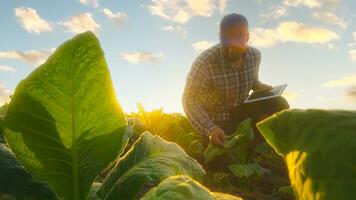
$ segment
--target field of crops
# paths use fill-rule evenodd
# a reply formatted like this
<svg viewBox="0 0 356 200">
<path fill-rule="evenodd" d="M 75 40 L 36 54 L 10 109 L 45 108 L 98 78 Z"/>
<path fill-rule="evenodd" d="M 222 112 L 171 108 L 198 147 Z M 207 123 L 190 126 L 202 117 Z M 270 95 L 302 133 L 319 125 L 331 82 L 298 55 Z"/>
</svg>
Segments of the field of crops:
<svg viewBox="0 0 356 200">
<path fill-rule="evenodd" d="M 242 122 L 221 148 L 214 146 L 204 137 L 196 133 L 185 116 L 179 113 L 165 113 L 162 108 L 147 112 L 142 104 L 137 104 L 138 112 L 128 113 L 121 108 L 114 92 L 109 71 L 99 42 L 92 32 L 85 32 L 76 36 L 59 46 L 46 62 L 37 68 L 26 78 L 19 83 L 9 103 L 0 107 L 0 199 L 12 199 L 117 200 L 143 199 L 148 200 L 184 200 L 188 199 L 207 200 L 232 200 L 237 199 L 280 200 L 285 199 L 328 200 L 355 199 L 356 176 L 356 112 L 339 110 L 296 109 L 286 110 L 269 117 L 256 125 L 264 138 L 257 140 L 249 118 Z"/>
</svg>

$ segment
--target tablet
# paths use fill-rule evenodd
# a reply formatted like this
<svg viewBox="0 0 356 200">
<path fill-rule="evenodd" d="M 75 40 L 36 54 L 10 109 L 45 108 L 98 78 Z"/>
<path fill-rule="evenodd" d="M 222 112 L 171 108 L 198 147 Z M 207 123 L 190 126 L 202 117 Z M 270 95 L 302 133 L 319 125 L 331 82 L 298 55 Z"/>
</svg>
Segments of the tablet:
<svg viewBox="0 0 356 200">
<path fill-rule="evenodd" d="M 281 96 L 281 95 L 286 87 L 288 85 L 286 84 L 281 84 L 283 85 L 274 86 L 272 89 L 268 90 L 254 91 L 248 96 L 244 102 L 244 103 L 248 103 L 252 102 L 259 101 L 276 97 Z"/>
</svg>

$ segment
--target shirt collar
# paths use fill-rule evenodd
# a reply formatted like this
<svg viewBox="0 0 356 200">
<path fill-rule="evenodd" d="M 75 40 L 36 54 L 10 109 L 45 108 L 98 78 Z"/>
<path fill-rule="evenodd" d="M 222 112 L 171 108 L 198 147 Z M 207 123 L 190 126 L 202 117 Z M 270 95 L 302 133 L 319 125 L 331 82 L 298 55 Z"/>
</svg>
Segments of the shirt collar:
<svg viewBox="0 0 356 200">
<path fill-rule="evenodd" d="M 220 60 L 224 67 L 232 67 L 232 63 L 226 59 L 224 57 L 223 53 L 223 49 L 220 43 L 219 44 Z M 249 51 L 248 53 L 249 49 L 249 47 L 247 44 L 247 48 L 243 56 L 244 56 L 244 57 L 243 65 L 245 65 L 249 54 L 248 55 Z"/>
<path fill-rule="evenodd" d="M 219 46 L 218 45 L 220 56 L 219 55 L 220 62 L 225 66 L 223 67 L 228 67 L 231 63 L 228 62 L 224 57 L 223 53 L 223 49 L 220 43 Z"/>
</svg>

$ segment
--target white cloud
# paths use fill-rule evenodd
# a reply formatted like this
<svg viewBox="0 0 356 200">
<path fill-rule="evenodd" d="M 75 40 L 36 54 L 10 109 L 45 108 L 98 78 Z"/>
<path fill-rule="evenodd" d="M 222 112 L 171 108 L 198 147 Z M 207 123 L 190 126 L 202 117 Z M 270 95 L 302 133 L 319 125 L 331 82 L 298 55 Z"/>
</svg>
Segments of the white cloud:
<svg viewBox="0 0 356 200">
<path fill-rule="evenodd" d="M 279 38 L 275 30 L 273 29 L 255 28 L 250 32 L 250 38 L 249 42 L 253 45 L 261 47 L 271 47 L 275 45 L 275 44 L 279 42 Z"/>
<path fill-rule="evenodd" d="M 355 30 L 352 34 L 353 38 L 353 41 L 347 44 L 350 48 L 351 47 L 356 46 L 356 32 Z"/>
<path fill-rule="evenodd" d="M 279 26 L 273 29 L 268 29 L 258 28 L 252 29 L 251 34 L 251 38 L 250 40 L 253 45 L 263 47 L 269 47 L 273 46 L 278 43 L 285 42 L 292 42 L 311 43 L 315 43 L 324 44 L 329 42 L 332 40 L 340 38 L 336 33 L 332 31 L 325 28 L 317 27 L 309 25 L 294 21 L 286 21 L 280 23 Z"/>
<path fill-rule="evenodd" d="M 287 41 L 303 42 L 310 43 L 326 43 L 330 41 L 331 40 L 339 38 L 339 36 L 334 32 L 325 28 L 316 27 L 293 21 L 289 21 L 291 22 L 284 22 L 280 24 L 276 31 L 280 37 L 281 36 L 283 35 L 282 40 Z"/>
<path fill-rule="evenodd" d="M 11 90 L 7 88 L 3 85 L 0 84 L 0 105 L 2 105 L 10 100 L 10 98 L 9 98 L 12 92 Z"/>
<path fill-rule="evenodd" d="M 152 3 L 148 7 L 148 9 L 151 14 L 154 15 L 161 17 L 168 20 L 174 21 L 181 24 L 185 23 L 189 20 L 190 16 L 189 15 L 182 4 L 183 3 L 179 0 L 158 0 L 150 2 Z"/>
<path fill-rule="evenodd" d="M 198 16 L 201 16 L 210 17 L 216 8 L 216 6 L 215 2 L 208 0 L 187 0 L 188 6 L 192 12 L 193 13 Z"/>
<path fill-rule="evenodd" d="M 91 31 L 97 34 L 98 34 L 100 27 L 100 26 L 92 17 L 91 13 L 85 13 L 77 15 L 76 15 L 72 17 L 67 21 L 63 22 L 59 22 L 60 25 L 66 26 L 69 31 L 78 34 L 76 33 L 81 33 L 87 31 Z"/>
<path fill-rule="evenodd" d="M 219 11 L 221 13 L 225 11 L 226 6 L 228 2 L 227 0 L 151 0 L 151 4 L 148 7 L 149 12 L 154 15 L 161 17 L 168 20 L 176 22 L 180 24 L 183 24 L 187 22 L 192 18 L 196 16 L 206 17 L 210 17 L 215 11 Z"/>
<path fill-rule="evenodd" d="M 169 25 L 168 26 L 164 26 L 160 28 L 164 31 L 171 32 L 178 32 L 182 37 L 186 37 L 187 33 L 187 32 L 182 26 L 176 25 L 178 26 Z"/>
<path fill-rule="evenodd" d="M 352 103 L 356 103 L 356 86 L 351 87 L 345 94 L 345 97 L 346 101 Z"/>
<path fill-rule="evenodd" d="M 80 3 L 85 5 L 89 5 L 95 7 L 95 8 L 99 7 L 99 3 L 98 0 L 79 0 Z"/>
<path fill-rule="evenodd" d="M 329 12 L 323 12 L 317 11 L 319 12 L 314 12 L 313 15 L 314 18 L 321 20 L 328 23 L 337 25 L 338 26 L 344 30 L 346 30 L 348 26 L 348 24 L 344 19 L 339 17 L 333 13 Z"/>
<path fill-rule="evenodd" d="M 333 88 L 340 87 L 347 88 L 346 92 L 344 94 L 344 100 L 349 103 L 356 103 L 356 73 L 352 74 L 350 74 L 343 77 L 339 79 L 331 80 L 323 84 L 322 83 L 322 87 L 329 88 Z"/>
<path fill-rule="evenodd" d="M 36 50 L 22 51 L 6 51 L 0 52 L 0 59 L 12 59 L 19 60 L 25 63 L 33 65 L 38 65 L 43 63 L 47 58 L 55 49 L 53 48 L 51 49 Z"/>
<path fill-rule="evenodd" d="M 12 67 L 4 65 L 0 65 L 0 71 L 9 72 L 16 72 L 16 69 Z"/>
<path fill-rule="evenodd" d="M 299 94 L 299 93 L 292 91 L 286 91 L 281 95 L 284 97 L 289 101 L 291 102 L 296 100 L 298 98 Z"/>
<path fill-rule="evenodd" d="M 350 58 L 352 61 L 356 61 L 356 49 L 352 49 L 354 50 L 350 50 L 349 55 L 350 53 Z"/>
<path fill-rule="evenodd" d="M 297 7 L 302 6 L 314 9 L 317 8 L 325 8 L 330 10 L 331 9 L 336 7 L 342 1 L 340 0 L 283 0 L 283 4 L 287 6 Z"/>
<path fill-rule="evenodd" d="M 322 95 L 316 95 L 316 99 L 319 101 L 326 101 L 330 100 L 330 97 L 326 97 Z"/>
<path fill-rule="evenodd" d="M 30 33 L 34 33 L 38 34 L 42 32 L 46 32 L 51 31 L 53 30 L 52 26 L 45 20 L 40 17 L 37 12 L 37 11 L 31 8 L 23 7 L 17 7 L 19 8 L 15 8 L 15 15 L 17 16 L 18 20 L 23 28 Z"/>
<path fill-rule="evenodd" d="M 122 12 L 113 13 L 110 9 L 105 8 L 103 9 L 102 10 L 102 11 L 106 17 L 107 17 L 118 25 L 120 25 L 124 23 L 127 19 L 127 14 Z"/>
<path fill-rule="evenodd" d="M 153 53 L 144 51 L 140 51 L 138 52 L 134 52 L 130 53 L 126 52 L 120 54 L 121 58 L 128 61 L 129 62 L 135 64 L 143 62 L 153 62 L 151 63 L 157 62 L 163 57 L 163 53 L 162 52 L 158 53 Z"/>
<path fill-rule="evenodd" d="M 289 6 L 297 7 L 298 6 L 305 6 L 310 8 L 321 7 L 322 3 L 322 0 L 283 0 L 283 4 Z"/>
<path fill-rule="evenodd" d="M 219 0 L 218 3 L 218 8 L 220 13 L 224 13 L 226 11 L 226 7 L 229 1 L 230 0 Z"/>
<path fill-rule="evenodd" d="M 327 43 L 327 48 L 332 49 L 336 49 L 334 50 L 338 49 L 338 47 L 331 43 Z"/>
<path fill-rule="evenodd" d="M 201 51 L 205 50 L 214 45 L 214 43 L 209 41 L 203 40 L 204 41 L 199 41 L 192 44 L 193 48 L 197 51 Z"/>
<path fill-rule="evenodd" d="M 323 84 L 322 83 L 322 87 L 330 88 L 341 87 L 351 86 L 356 85 L 356 74 L 350 74 L 348 75 L 343 77 L 339 79 L 331 80 Z"/>
<path fill-rule="evenodd" d="M 270 9 L 265 13 L 260 14 L 260 17 L 267 19 L 277 19 L 281 17 L 287 16 L 289 13 L 288 9 L 284 6 L 279 5 L 275 7 L 274 7 L 271 9 Z"/>
<path fill-rule="evenodd" d="M 356 46 L 356 32 L 355 30 L 352 34 L 353 38 L 353 42 L 348 43 L 348 46 L 351 47 Z"/>
</svg>

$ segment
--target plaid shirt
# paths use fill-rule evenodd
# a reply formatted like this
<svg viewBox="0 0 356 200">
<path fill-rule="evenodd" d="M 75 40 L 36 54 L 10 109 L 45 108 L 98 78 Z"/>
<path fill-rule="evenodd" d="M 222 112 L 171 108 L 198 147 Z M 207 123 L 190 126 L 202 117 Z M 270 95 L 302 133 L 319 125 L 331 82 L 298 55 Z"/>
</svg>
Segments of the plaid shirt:
<svg viewBox="0 0 356 200">
<path fill-rule="evenodd" d="M 229 114 L 228 110 L 236 106 L 241 105 L 248 95 L 251 89 L 255 89 L 256 85 L 261 83 L 258 78 L 258 71 L 261 59 L 261 54 L 259 50 L 248 45 L 243 58 L 242 69 L 235 68 L 228 60 L 224 59 L 222 49 L 219 43 L 201 53 L 194 61 L 186 79 L 186 83 L 183 94 L 182 101 L 184 110 L 193 127 L 202 134 L 207 135 L 215 126 L 214 121 L 222 121 L 229 120 Z"/>
</svg>

